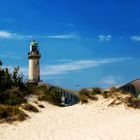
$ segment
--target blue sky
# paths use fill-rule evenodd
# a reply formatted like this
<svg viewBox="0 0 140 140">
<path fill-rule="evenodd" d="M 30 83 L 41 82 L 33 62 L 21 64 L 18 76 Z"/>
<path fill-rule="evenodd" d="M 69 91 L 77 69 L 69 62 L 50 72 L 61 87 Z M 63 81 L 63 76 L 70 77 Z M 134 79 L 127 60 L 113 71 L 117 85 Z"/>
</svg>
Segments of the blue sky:
<svg viewBox="0 0 140 140">
<path fill-rule="evenodd" d="M 29 50 L 29 45 L 33 38 L 35 38 L 39 44 L 39 48 L 42 54 L 41 63 L 41 79 L 45 82 L 65 87 L 74 89 L 88 87 L 108 87 L 120 84 L 136 78 L 140 77 L 140 15 L 139 17 L 140 9 L 140 0 L 2 0 L 0 6 L 0 58 L 3 62 L 3 66 L 11 69 L 15 66 L 21 66 L 21 71 L 25 74 L 24 78 L 28 80 L 28 61 L 27 54 Z M 75 85 L 81 85 L 78 87 Z"/>
</svg>

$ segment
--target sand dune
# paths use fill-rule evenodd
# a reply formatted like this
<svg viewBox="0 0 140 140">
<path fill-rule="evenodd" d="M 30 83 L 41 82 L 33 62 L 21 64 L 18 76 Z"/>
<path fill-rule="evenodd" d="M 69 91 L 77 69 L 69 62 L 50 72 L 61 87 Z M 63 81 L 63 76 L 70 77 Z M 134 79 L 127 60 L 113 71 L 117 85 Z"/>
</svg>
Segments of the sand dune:
<svg viewBox="0 0 140 140">
<path fill-rule="evenodd" d="M 0 140 L 140 140 L 140 110 L 136 110 L 128 108 L 126 108 L 122 105 L 110 107 L 106 106 L 111 102 L 106 99 L 101 99 L 98 101 L 91 102 L 88 104 L 82 104 L 84 105 L 78 104 L 73 106 L 61 108 L 45 103 L 43 103 L 45 107 L 44 109 L 40 109 L 40 113 L 35 114 L 33 113 L 27 113 L 32 117 L 24 122 L 18 122 L 11 125 L 7 124 L 0 124 Z"/>
</svg>

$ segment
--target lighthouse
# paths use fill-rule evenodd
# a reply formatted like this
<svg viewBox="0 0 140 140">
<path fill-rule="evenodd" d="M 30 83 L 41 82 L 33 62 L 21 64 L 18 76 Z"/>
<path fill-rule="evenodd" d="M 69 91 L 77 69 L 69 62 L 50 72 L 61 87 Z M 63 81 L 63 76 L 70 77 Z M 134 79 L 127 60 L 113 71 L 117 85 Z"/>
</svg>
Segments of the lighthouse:
<svg viewBox="0 0 140 140">
<path fill-rule="evenodd" d="M 39 61 L 41 57 L 41 55 L 38 48 L 38 43 L 34 40 L 33 40 L 30 45 L 30 50 L 28 54 L 29 64 L 29 83 L 38 84 L 38 83 L 40 80 L 40 65 Z"/>
</svg>

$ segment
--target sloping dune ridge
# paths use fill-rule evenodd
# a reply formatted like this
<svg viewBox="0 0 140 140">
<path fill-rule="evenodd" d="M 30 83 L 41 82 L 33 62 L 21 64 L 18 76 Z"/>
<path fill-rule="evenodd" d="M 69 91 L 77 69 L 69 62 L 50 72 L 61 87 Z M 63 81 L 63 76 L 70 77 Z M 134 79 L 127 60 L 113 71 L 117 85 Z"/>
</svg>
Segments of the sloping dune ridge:
<svg viewBox="0 0 140 140">
<path fill-rule="evenodd" d="M 41 109 L 40 108 L 40 113 L 34 114 L 36 113 L 27 113 L 31 118 L 23 122 L 18 122 L 11 124 L 4 123 L 0 125 L 0 140 L 140 140 L 140 110 L 137 109 L 127 108 L 123 105 L 112 106 L 108 106 L 111 100 L 101 98 L 97 101 L 93 101 L 87 104 L 80 105 L 80 103 L 76 105 L 67 107 L 57 107 L 44 102 L 41 103 L 46 107 Z"/>
</svg>

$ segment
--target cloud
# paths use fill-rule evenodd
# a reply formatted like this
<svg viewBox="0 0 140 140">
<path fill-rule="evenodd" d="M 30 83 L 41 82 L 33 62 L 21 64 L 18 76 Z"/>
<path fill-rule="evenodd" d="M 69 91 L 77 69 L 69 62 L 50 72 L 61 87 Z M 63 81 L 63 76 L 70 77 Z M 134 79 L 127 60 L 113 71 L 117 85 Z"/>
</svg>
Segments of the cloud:
<svg viewBox="0 0 140 140">
<path fill-rule="evenodd" d="M 23 35 L 19 34 L 6 31 L 0 31 L 0 39 L 30 39 L 34 37 L 31 35 Z"/>
<path fill-rule="evenodd" d="M 112 86 L 116 85 L 118 80 L 119 80 L 119 77 L 111 76 L 107 76 L 109 77 L 104 77 L 106 78 L 102 79 L 101 84 L 103 84 L 105 86 Z"/>
<path fill-rule="evenodd" d="M 131 40 L 134 41 L 140 41 L 140 36 L 131 36 Z"/>
<path fill-rule="evenodd" d="M 48 65 L 41 66 L 41 76 L 58 76 L 72 72 L 74 72 L 90 68 L 94 68 L 107 64 L 121 62 L 131 59 L 132 58 L 127 57 L 125 58 L 107 58 L 95 60 L 83 60 L 73 61 L 65 63 L 60 64 Z M 20 67 L 20 71 L 26 76 L 28 75 L 28 67 Z M 7 67 L 12 70 L 13 68 L 13 66 L 5 66 L 3 67 Z"/>
<path fill-rule="evenodd" d="M 54 62 L 71 62 L 73 60 L 71 59 L 57 59 L 59 60 L 54 60 Z"/>
<path fill-rule="evenodd" d="M 105 58 L 107 59 L 91 60 L 85 60 L 73 61 L 65 63 L 53 65 L 45 66 L 44 65 L 41 69 L 41 74 L 44 75 L 56 75 L 65 74 L 73 71 L 77 71 L 90 68 L 97 67 L 105 64 L 119 62 L 125 61 L 130 59 L 132 58 Z"/>
<path fill-rule="evenodd" d="M 80 40 L 80 36 L 76 34 L 65 34 L 51 35 L 46 36 L 40 35 L 24 35 L 17 33 L 10 32 L 8 31 L 0 30 L 0 39 L 17 39 L 15 40 L 19 39 L 17 40 L 22 39 L 31 39 L 35 36 L 37 38 L 42 38 L 47 39 L 45 38 L 50 39 L 54 39 L 69 40 Z"/>
<path fill-rule="evenodd" d="M 98 37 L 100 42 L 107 42 L 112 40 L 112 36 L 109 34 L 107 35 L 99 35 Z"/>
<path fill-rule="evenodd" d="M 11 37 L 11 33 L 6 31 L 0 31 L 0 38 L 10 38 Z"/>
<path fill-rule="evenodd" d="M 21 59 L 21 57 L 17 56 L 12 56 L 0 54 L 0 57 L 4 58 L 17 59 Z"/>
<path fill-rule="evenodd" d="M 54 35 L 46 36 L 46 38 L 51 39 L 57 39 L 70 40 L 79 40 L 80 38 L 80 36 L 75 34 L 62 34 L 60 35 Z"/>
</svg>

